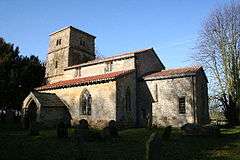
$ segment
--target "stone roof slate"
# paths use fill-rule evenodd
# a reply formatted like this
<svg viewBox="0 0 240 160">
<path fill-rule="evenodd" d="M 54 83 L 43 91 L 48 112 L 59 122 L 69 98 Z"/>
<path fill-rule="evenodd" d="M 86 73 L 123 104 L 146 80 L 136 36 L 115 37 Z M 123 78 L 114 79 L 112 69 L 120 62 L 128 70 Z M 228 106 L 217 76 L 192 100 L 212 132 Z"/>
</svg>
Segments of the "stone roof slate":
<svg viewBox="0 0 240 160">
<path fill-rule="evenodd" d="M 126 70 L 114 72 L 112 72 L 104 74 L 92 76 L 87 77 L 77 78 L 74 79 L 61 81 L 54 83 L 49 84 L 36 88 L 35 89 L 39 91 L 42 90 L 54 89 L 61 88 L 72 87 L 82 85 L 90 84 L 92 83 L 106 81 L 113 80 L 129 73 L 131 73 L 135 70 L 134 69 L 132 70 Z"/>
<path fill-rule="evenodd" d="M 37 99 L 41 105 L 41 106 L 46 107 L 65 107 L 65 105 L 57 95 L 53 93 L 42 93 L 34 91 L 33 93 L 32 91 L 33 94 Z"/>
<path fill-rule="evenodd" d="M 194 75 L 203 68 L 200 66 L 194 66 L 192 67 L 188 67 L 178 68 L 163 70 L 159 72 L 155 72 L 147 75 L 143 77 L 145 80 L 152 79 L 161 78 L 159 79 L 164 78 L 170 78 L 182 76 L 187 76 Z"/>
</svg>

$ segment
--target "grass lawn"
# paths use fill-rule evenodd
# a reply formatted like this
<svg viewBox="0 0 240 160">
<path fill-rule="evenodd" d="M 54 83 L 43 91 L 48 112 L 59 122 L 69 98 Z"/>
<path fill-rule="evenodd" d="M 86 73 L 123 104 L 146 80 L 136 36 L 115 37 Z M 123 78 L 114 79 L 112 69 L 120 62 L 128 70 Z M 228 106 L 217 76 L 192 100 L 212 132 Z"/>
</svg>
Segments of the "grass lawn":
<svg viewBox="0 0 240 160">
<path fill-rule="evenodd" d="M 21 160 L 25 159 L 34 160 L 42 160 L 46 159 L 57 160 L 100 160 L 145 160 L 145 144 L 151 133 L 157 130 L 161 133 L 163 129 L 156 129 L 150 130 L 142 128 L 125 130 L 120 132 L 120 138 L 119 142 L 103 141 L 99 140 L 94 142 L 90 142 L 83 144 L 79 144 L 71 138 L 65 139 L 57 139 L 55 130 L 45 130 L 41 131 L 39 136 L 28 136 L 26 131 L 19 129 L 16 125 L 0 124 L 0 160 L 16 159 Z M 170 160 L 186 160 L 190 159 L 192 160 L 201 159 L 208 160 L 206 159 L 224 160 L 228 159 L 235 160 L 240 160 L 240 126 L 234 128 L 221 130 L 222 135 L 218 137 L 196 137 L 182 136 L 180 130 L 176 129 L 173 129 L 173 133 L 170 140 L 162 143 L 162 148 L 159 149 L 163 160 L 169 159 Z M 72 136 L 72 129 L 70 132 L 70 136 Z"/>
</svg>

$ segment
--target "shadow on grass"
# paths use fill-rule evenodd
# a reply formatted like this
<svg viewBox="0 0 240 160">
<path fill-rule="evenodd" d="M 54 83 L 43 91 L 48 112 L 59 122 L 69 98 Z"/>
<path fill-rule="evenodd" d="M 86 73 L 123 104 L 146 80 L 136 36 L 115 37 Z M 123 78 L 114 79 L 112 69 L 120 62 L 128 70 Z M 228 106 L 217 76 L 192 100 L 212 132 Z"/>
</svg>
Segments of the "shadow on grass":
<svg viewBox="0 0 240 160">
<path fill-rule="evenodd" d="M 145 160 L 145 144 L 150 135 L 155 131 L 159 131 L 161 135 L 163 133 L 163 129 L 154 129 L 150 130 L 142 128 L 124 130 L 120 132 L 120 140 L 116 142 L 98 140 L 84 144 L 80 144 L 74 141 L 73 136 L 73 129 L 69 130 L 70 134 L 70 138 L 64 139 L 58 139 L 56 136 L 56 132 L 54 129 L 44 130 L 41 131 L 39 136 L 28 136 L 26 131 L 18 128 L 11 128 L 15 125 L 1 126 L 0 133 L 0 159 L 36 159 L 34 160 L 51 159 L 57 160 L 59 159 L 82 160 L 86 159 L 93 160 L 109 159 L 120 160 Z M 240 153 L 240 127 L 229 129 L 222 129 L 223 136 L 215 137 L 185 136 L 182 135 L 179 129 L 173 129 L 171 139 L 168 141 L 163 142 L 162 146 L 159 150 L 163 160 L 179 159 L 214 159 L 218 160 L 225 159 L 240 159 L 238 153 Z"/>
</svg>

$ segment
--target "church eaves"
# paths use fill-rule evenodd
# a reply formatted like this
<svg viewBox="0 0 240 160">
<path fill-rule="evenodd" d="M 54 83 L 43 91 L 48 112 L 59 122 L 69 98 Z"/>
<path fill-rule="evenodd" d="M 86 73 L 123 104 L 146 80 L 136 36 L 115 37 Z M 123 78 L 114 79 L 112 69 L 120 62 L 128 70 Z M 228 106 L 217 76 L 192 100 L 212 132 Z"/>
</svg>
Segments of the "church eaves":
<svg viewBox="0 0 240 160">
<path fill-rule="evenodd" d="M 169 69 L 163 70 L 159 72 L 155 72 L 150 74 L 143 77 L 144 80 L 148 80 L 161 79 L 174 78 L 181 77 L 192 76 L 196 75 L 197 72 L 201 70 L 203 70 L 201 66 L 195 66 L 191 67 L 185 67 L 181 68 Z"/>
<path fill-rule="evenodd" d="M 130 73 L 134 72 L 136 70 L 132 69 L 134 70 L 126 70 L 115 72 L 108 73 L 94 76 L 85 77 L 72 79 L 70 80 L 59 81 L 59 82 L 49 84 L 36 88 L 34 89 L 38 91 L 45 90 L 56 89 L 60 88 L 64 88 L 77 86 L 89 84 L 103 82 L 107 81 L 114 80 Z"/>
<path fill-rule="evenodd" d="M 92 65 L 105 62 L 109 61 L 122 59 L 134 57 L 136 53 L 137 54 L 146 53 L 148 51 L 153 50 L 153 48 L 146 48 L 144 49 L 138 50 L 130 52 L 126 52 L 122 53 L 119 54 L 114 56 L 108 57 L 101 59 L 97 59 L 90 61 L 88 61 L 88 62 L 76 65 L 66 68 L 64 69 L 66 70 L 79 67 Z"/>
</svg>

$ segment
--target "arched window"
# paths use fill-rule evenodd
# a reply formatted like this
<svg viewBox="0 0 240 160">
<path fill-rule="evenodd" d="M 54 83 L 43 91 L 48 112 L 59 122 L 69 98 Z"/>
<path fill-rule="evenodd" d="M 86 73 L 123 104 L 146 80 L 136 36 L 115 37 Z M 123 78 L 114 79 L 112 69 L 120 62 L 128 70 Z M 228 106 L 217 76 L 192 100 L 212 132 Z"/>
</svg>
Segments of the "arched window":
<svg viewBox="0 0 240 160">
<path fill-rule="evenodd" d="M 131 111 L 131 92 L 129 86 L 126 91 L 125 98 L 126 101 L 125 102 L 126 109 L 127 111 Z"/>
<path fill-rule="evenodd" d="M 91 106 L 92 100 L 91 95 L 88 90 L 84 90 L 81 96 L 81 100 L 80 103 L 81 113 L 84 115 L 91 115 Z"/>
</svg>

